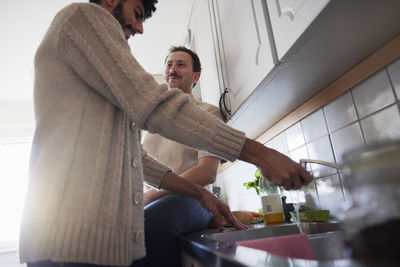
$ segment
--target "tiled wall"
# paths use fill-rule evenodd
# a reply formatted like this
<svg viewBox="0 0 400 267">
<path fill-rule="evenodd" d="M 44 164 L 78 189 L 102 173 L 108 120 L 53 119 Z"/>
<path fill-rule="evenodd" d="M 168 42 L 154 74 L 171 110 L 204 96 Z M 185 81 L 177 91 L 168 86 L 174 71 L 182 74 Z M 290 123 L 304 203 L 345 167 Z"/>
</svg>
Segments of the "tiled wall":
<svg viewBox="0 0 400 267">
<path fill-rule="evenodd" d="M 400 59 L 399 59 L 332 101 L 268 141 L 265 145 L 282 152 L 298 163 L 301 158 L 322 160 L 334 163 L 342 163 L 342 157 L 345 152 L 352 149 L 365 146 L 377 141 L 389 139 L 400 139 Z M 316 164 L 309 164 L 309 169 L 316 179 L 308 186 L 300 191 L 284 191 L 288 198 L 288 202 L 304 202 L 322 209 L 330 209 L 333 214 L 340 212 L 341 205 L 346 198 L 346 194 L 341 175 L 336 169 Z M 221 187 L 221 198 L 234 210 L 256 210 L 261 207 L 260 200 L 254 189 L 247 190 L 243 185 L 243 183 L 254 179 L 255 166 L 239 161 L 219 174 L 215 186 Z"/>
</svg>

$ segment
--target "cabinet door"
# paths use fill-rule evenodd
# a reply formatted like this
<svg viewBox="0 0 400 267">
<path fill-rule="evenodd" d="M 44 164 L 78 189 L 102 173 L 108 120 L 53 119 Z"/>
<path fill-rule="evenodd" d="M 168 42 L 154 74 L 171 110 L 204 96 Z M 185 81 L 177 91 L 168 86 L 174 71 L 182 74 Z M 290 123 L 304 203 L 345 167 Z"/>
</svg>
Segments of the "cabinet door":
<svg viewBox="0 0 400 267">
<path fill-rule="evenodd" d="M 216 38 L 218 40 L 217 49 L 220 59 L 220 68 L 223 81 L 223 86 L 228 89 L 229 102 L 232 112 L 235 112 L 238 108 L 258 85 L 274 66 L 267 31 L 265 15 L 266 11 L 262 4 L 262 0 L 212 0 L 215 18 Z"/>
<path fill-rule="evenodd" d="M 268 9 L 278 56 L 279 60 L 281 60 L 288 50 L 329 2 L 329 0 L 266 0 Z"/>
<path fill-rule="evenodd" d="M 221 93 L 221 88 L 219 80 L 216 55 L 214 47 L 213 36 L 211 24 L 211 17 L 209 0 L 194 0 L 192 6 L 191 12 L 188 25 L 188 33 L 186 39 L 186 46 L 187 46 L 198 54 L 202 67 L 200 79 L 193 91 L 193 93 L 197 99 L 218 106 Z"/>
</svg>

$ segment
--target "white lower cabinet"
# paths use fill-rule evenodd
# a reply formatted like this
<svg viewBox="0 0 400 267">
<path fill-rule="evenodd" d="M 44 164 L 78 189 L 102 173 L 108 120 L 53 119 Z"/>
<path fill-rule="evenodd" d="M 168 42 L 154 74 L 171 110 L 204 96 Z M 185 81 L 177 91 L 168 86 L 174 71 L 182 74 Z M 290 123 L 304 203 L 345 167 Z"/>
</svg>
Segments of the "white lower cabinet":
<svg viewBox="0 0 400 267">
<path fill-rule="evenodd" d="M 280 61 L 289 49 L 324 8 L 328 4 L 329 0 L 266 0 L 272 28 L 273 37 L 275 41 L 277 54 Z"/>
</svg>

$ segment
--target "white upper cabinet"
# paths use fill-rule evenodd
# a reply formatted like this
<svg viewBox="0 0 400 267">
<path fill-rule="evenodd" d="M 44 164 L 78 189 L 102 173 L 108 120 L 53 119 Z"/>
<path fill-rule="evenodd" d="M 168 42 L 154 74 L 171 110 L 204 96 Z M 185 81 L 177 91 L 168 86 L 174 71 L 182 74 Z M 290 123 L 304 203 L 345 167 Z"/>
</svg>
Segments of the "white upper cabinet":
<svg viewBox="0 0 400 267">
<path fill-rule="evenodd" d="M 211 22 L 211 17 L 209 1 L 207 0 L 194 0 L 192 6 L 190 18 L 188 24 L 188 29 L 185 44 L 187 46 L 198 54 L 202 68 L 200 79 L 193 91 L 196 98 L 205 102 L 218 106 L 221 92 L 217 66 L 217 60 L 214 46 Z"/>
<path fill-rule="evenodd" d="M 198 52 L 203 68 L 199 84 L 202 100 L 218 106 L 220 96 L 227 87 L 229 91 L 227 101 L 233 115 L 228 123 L 235 128 L 246 132 L 247 136 L 254 138 L 277 122 L 375 51 L 397 36 L 400 31 L 400 0 L 387 0 L 383 1 L 371 0 L 248 0 L 194 0 L 188 27 L 187 45 Z"/>
<path fill-rule="evenodd" d="M 211 0 L 211 5 L 214 15 L 213 26 L 216 30 L 214 37 L 216 41 L 217 61 L 219 66 L 223 89 L 227 87 L 229 99 L 228 104 L 232 112 L 235 112 L 244 101 L 260 83 L 272 69 L 274 65 L 268 37 L 265 14 L 266 10 L 261 3 L 265 0 Z"/>
<path fill-rule="evenodd" d="M 274 39 L 279 60 L 281 60 L 288 50 L 324 8 L 328 4 L 329 0 L 266 0 L 271 22 Z"/>
</svg>

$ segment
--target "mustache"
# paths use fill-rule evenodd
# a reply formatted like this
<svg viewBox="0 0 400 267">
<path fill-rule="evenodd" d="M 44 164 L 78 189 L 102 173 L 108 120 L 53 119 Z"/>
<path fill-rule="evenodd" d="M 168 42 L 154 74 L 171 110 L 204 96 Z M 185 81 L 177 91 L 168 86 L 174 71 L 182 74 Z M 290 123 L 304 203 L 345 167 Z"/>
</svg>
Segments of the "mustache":
<svg viewBox="0 0 400 267">
<path fill-rule="evenodd" d="M 132 34 L 132 36 L 136 34 L 137 32 L 133 27 L 131 24 L 126 24 L 122 26 L 122 27 L 124 31 L 127 30 Z"/>
<path fill-rule="evenodd" d="M 172 77 L 176 77 L 180 78 L 182 76 L 177 75 L 177 73 L 172 73 L 166 77 L 169 77 L 167 78 Z"/>
</svg>

